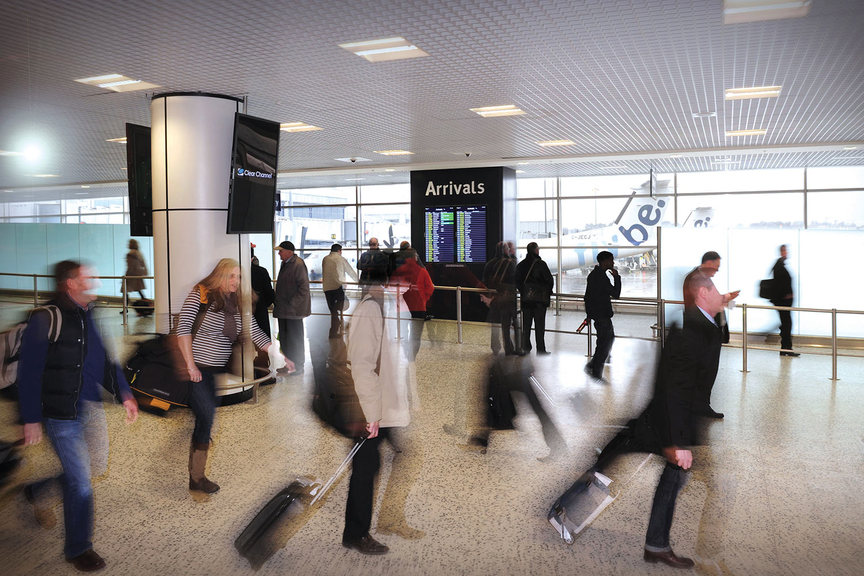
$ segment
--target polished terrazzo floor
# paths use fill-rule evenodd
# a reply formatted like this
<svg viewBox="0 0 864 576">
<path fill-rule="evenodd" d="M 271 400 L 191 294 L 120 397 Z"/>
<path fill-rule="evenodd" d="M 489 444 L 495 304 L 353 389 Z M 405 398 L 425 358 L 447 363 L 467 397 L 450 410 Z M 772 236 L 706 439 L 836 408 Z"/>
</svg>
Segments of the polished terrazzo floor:
<svg viewBox="0 0 864 576">
<path fill-rule="evenodd" d="M 298 531 L 287 526 L 276 536 L 270 557 L 255 569 L 233 549 L 233 540 L 266 501 L 299 474 L 326 479 L 349 450 L 350 442 L 324 429 L 308 409 L 313 379 L 310 363 L 304 376 L 290 376 L 261 389 L 259 400 L 218 408 L 209 474 L 223 489 L 211 497 L 191 495 L 187 488 L 186 463 L 193 416 L 186 410 L 173 410 L 163 417 L 143 413 L 135 425 L 126 426 L 120 406 L 106 406 L 111 444 L 108 474 L 95 480 L 96 517 L 95 548 L 109 562 L 105 574 L 276 574 L 352 575 L 373 574 L 447 575 L 668 574 L 673 568 L 644 564 L 641 553 L 653 490 L 663 464 L 657 456 L 629 455 L 615 464 L 613 490 L 618 497 L 571 547 L 563 543 L 544 517 L 550 505 L 592 461 L 594 452 L 628 419 L 637 415 L 650 397 L 655 343 L 619 338 L 607 374 L 609 385 L 590 382 L 583 373 L 584 337 L 550 335 L 547 342 L 552 355 L 531 360 L 546 393 L 543 402 L 567 442 L 569 453 L 545 463 L 537 460 L 548 453 L 538 421 L 523 398 L 515 399 L 521 411 L 515 431 L 493 432 L 486 455 L 460 446 L 480 416 L 479 393 L 488 359 L 488 329 L 467 327 L 463 344 L 456 344 L 453 325 L 429 325 L 415 365 L 420 405 L 397 453 L 384 445 L 378 496 L 390 521 L 399 519 L 400 494 L 405 498 L 403 536 L 379 532 L 377 513 L 372 532 L 392 549 L 386 556 L 366 557 L 340 546 L 347 482 L 342 480 Z M 741 373 L 740 349 L 725 349 L 711 404 L 727 418 L 709 425 L 708 446 L 697 448 L 693 475 L 679 497 L 671 538 L 676 552 L 697 559 L 696 573 L 748 575 L 855 575 L 864 573 L 864 419 L 864 358 L 839 358 L 839 381 L 830 381 L 830 358 L 811 354 L 790 360 L 764 350 L 749 353 L 749 373 Z M 69 575 L 75 570 L 62 559 L 62 512 L 58 502 L 54 508 L 60 523 L 49 530 L 38 526 L 19 486 L 60 468 L 46 443 L 24 451 L 26 462 L 0 494 L 0 551 L 3 575 Z M 14 403 L 0 400 L 0 437 L 16 435 Z M 115 311 L 106 311 L 102 324 L 122 352 L 128 348 Z M 651 317 L 626 320 L 650 336 Z M 148 331 L 145 320 L 131 330 Z M 306 331 L 313 338 L 316 319 Z"/>
</svg>

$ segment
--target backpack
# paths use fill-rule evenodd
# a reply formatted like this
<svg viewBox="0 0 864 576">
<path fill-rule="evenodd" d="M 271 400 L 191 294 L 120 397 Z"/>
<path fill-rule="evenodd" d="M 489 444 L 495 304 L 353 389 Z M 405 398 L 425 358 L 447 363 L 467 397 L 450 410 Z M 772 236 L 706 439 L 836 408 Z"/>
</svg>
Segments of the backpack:
<svg viewBox="0 0 864 576">
<path fill-rule="evenodd" d="M 50 320 L 48 335 L 49 342 L 54 344 L 58 340 L 62 326 L 62 315 L 58 307 L 54 305 L 47 305 L 31 309 L 25 321 L 19 323 L 0 334 L 0 357 L 2 357 L 2 368 L 0 368 L 0 390 L 15 384 L 17 377 L 18 362 L 20 355 L 20 347 L 24 332 L 33 314 L 38 311 L 43 310 L 48 311 Z"/>
</svg>

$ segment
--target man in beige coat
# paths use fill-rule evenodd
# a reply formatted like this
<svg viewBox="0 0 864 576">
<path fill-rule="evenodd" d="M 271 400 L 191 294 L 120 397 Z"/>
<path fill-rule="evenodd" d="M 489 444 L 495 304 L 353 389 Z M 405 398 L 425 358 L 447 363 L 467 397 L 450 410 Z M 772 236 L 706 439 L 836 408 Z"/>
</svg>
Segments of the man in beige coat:
<svg viewBox="0 0 864 576">
<path fill-rule="evenodd" d="M 373 512 L 374 483 L 380 466 L 379 446 L 382 438 L 389 437 L 389 428 L 407 426 L 410 421 L 408 390 L 405 382 L 398 374 L 398 348 L 391 345 L 385 319 L 385 289 L 381 280 L 374 278 L 364 288 L 364 296 L 356 308 L 349 329 L 348 353 L 357 395 L 365 417 L 368 438 L 354 457 L 346 509 L 343 545 L 365 554 L 377 555 L 388 553 L 388 547 L 376 541 L 369 533 Z"/>
</svg>

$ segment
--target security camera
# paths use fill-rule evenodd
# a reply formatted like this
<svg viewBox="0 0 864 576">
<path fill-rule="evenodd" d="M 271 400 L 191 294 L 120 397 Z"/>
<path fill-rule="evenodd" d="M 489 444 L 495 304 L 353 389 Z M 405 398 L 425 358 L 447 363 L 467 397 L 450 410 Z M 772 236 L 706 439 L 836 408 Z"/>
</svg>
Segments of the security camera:
<svg viewBox="0 0 864 576">
<path fill-rule="evenodd" d="M 352 157 L 352 158 L 349 159 L 351 163 L 356 163 L 357 159 Z"/>
<path fill-rule="evenodd" d="M 465 157 L 467 158 L 471 156 L 471 152 L 465 152 Z"/>
</svg>

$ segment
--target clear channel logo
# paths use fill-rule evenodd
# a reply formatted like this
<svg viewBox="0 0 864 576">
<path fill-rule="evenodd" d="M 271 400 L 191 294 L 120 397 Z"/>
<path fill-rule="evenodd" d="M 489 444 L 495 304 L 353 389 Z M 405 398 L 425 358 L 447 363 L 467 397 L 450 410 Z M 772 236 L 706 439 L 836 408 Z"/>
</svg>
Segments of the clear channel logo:
<svg viewBox="0 0 864 576">
<path fill-rule="evenodd" d="M 239 177 L 255 178 L 272 179 L 274 175 L 271 173 L 266 173 L 258 171 L 249 170 L 242 168 L 237 168 L 236 176 Z"/>
</svg>

